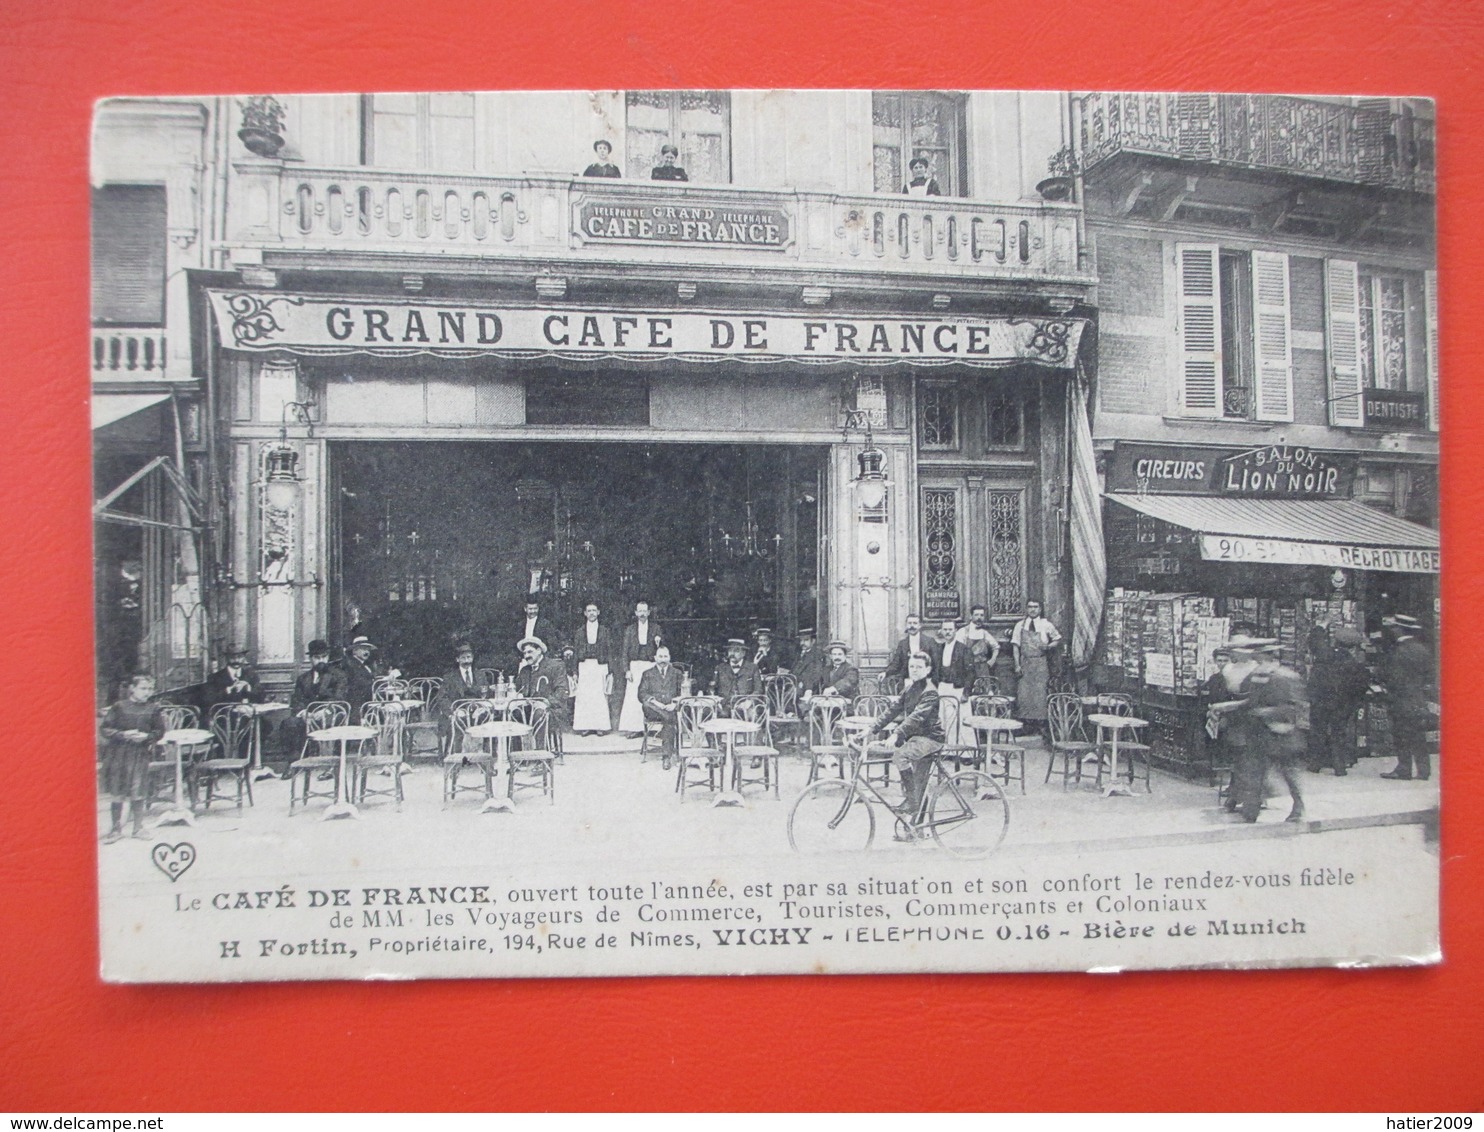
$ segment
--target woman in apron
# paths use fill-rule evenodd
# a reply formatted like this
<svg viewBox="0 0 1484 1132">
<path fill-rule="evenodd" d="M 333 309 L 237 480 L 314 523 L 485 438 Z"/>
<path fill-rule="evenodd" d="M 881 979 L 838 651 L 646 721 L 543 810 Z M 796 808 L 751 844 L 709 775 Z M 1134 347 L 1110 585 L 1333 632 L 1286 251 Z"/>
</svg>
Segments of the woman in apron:
<svg viewBox="0 0 1484 1132">
<path fill-rule="evenodd" d="M 1034 733 L 1045 726 L 1050 675 L 1048 656 L 1062 641 L 1061 635 L 1052 623 L 1043 617 L 1041 603 L 1031 600 L 1026 607 L 1026 617 L 1017 623 L 1012 634 L 1012 645 L 1015 661 L 1015 670 L 1018 677 L 1016 715 L 1025 725 L 1024 733 Z"/>
<path fill-rule="evenodd" d="M 612 651 L 610 636 L 606 628 L 599 623 L 599 608 L 594 602 L 585 606 L 583 627 L 573 645 L 577 674 L 573 727 L 575 732 L 606 734 L 611 728 L 609 697 L 611 690 L 610 661 Z"/>
<path fill-rule="evenodd" d="M 636 736 L 643 733 L 645 726 L 643 709 L 638 697 L 638 686 L 643 673 L 653 666 L 655 650 L 661 641 L 660 627 L 650 620 L 648 603 L 641 601 L 635 606 L 635 621 L 626 627 L 620 656 L 627 677 L 619 719 L 618 730 L 625 735 Z"/>
</svg>

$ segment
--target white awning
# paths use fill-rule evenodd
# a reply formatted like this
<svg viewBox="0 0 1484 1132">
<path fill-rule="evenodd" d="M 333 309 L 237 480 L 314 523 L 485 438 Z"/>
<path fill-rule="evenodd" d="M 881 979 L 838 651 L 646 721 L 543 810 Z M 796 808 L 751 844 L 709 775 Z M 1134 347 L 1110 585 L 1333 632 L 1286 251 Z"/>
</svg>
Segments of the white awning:
<svg viewBox="0 0 1484 1132">
<path fill-rule="evenodd" d="M 130 415 L 168 399 L 169 393 L 95 393 L 91 400 L 92 429 L 97 430 Z"/>
<path fill-rule="evenodd" d="M 1266 564 L 1290 564 L 1415 573 L 1440 572 L 1439 534 L 1434 530 L 1351 500 L 1308 500 L 1227 498 L 1195 495 L 1142 495 L 1109 492 L 1107 498 L 1139 512 L 1198 534 L 1202 558 L 1215 561 Z"/>
</svg>

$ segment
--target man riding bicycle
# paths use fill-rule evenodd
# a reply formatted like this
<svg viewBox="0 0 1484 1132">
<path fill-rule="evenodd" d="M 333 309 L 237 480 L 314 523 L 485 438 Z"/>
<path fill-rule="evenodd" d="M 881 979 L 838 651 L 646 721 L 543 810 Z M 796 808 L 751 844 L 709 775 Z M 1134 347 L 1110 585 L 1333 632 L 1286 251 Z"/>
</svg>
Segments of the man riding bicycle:
<svg viewBox="0 0 1484 1132">
<path fill-rule="evenodd" d="M 939 711 L 939 694 L 928 678 L 932 663 L 925 652 L 916 652 L 909 657 L 907 671 L 909 682 L 891 709 L 877 724 L 868 738 L 889 733 L 889 738 L 868 743 L 865 757 L 889 757 L 898 770 L 903 784 L 905 810 L 909 823 L 899 823 L 895 839 L 901 841 L 917 840 L 925 834 L 916 826 L 931 773 L 931 765 L 920 765 L 940 752 L 945 742 Z"/>
</svg>

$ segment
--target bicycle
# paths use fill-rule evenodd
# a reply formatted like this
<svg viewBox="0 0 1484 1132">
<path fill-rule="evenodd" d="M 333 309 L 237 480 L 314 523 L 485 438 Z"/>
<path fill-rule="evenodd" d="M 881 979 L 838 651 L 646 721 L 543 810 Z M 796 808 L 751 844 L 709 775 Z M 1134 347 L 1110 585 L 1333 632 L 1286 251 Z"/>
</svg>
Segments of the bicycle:
<svg viewBox="0 0 1484 1132">
<path fill-rule="evenodd" d="M 807 786 L 794 802 L 787 821 L 790 846 L 797 852 L 861 851 L 872 846 L 876 824 L 874 806 L 881 805 L 893 814 L 900 840 L 921 840 L 930 835 L 938 845 L 957 857 L 978 858 L 992 854 L 1004 841 L 1009 825 L 1009 802 L 996 780 L 979 770 L 959 770 L 950 774 L 942 764 L 946 756 L 938 753 L 921 761 L 931 764 L 930 779 L 916 814 L 909 814 L 905 802 L 895 806 L 868 780 L 866 769 L 874 760 L 866 758 L 863 742 L 850 778 L 822 779 Z"/>
</svg>

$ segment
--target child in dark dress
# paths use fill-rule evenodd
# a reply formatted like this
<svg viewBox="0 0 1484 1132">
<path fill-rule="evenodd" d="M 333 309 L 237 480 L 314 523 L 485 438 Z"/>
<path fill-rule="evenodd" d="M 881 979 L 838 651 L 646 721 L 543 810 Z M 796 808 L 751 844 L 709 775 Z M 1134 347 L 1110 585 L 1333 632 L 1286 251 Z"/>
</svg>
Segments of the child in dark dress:
<svg viewBox="0 0 1484 1132">
<path fill-rule="evenodd" d="M 125 697 L 109 707 L 101 722 L 103 790 L 110 799 L 111 827 L 104 838 L 105 842 L 115 842 L 123 837 L 122 820 L 125 803 L 130 805 L 133 837 L 144 838 L 145 781 L 153 747 L 165 732 L 164 720 L 158 706 L 150 702 L 156 690 L 155 678 L 142 672 L 131 677 L 126 686 Z"/>
</svg>

